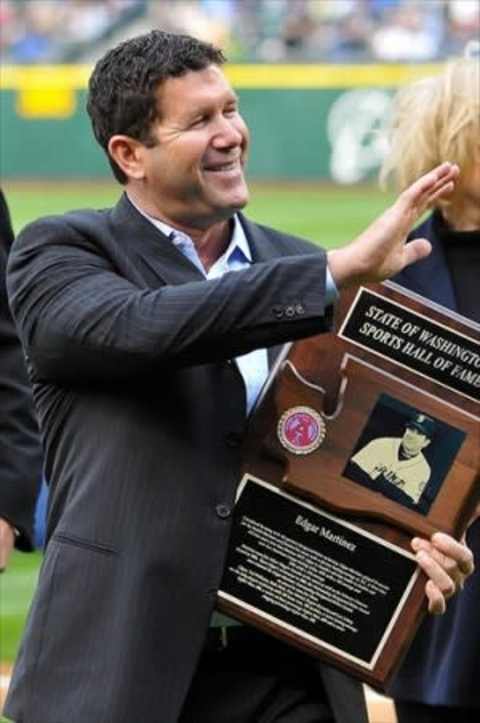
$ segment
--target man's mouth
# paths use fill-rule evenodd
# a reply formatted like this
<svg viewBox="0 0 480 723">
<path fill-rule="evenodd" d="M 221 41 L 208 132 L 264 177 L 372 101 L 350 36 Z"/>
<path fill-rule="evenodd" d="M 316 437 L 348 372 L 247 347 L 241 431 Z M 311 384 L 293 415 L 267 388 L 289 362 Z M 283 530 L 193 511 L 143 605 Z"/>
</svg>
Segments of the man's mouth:
<svg viewBox="0 0 480 723">
<path fill-rule="evenodd" d="M 216 172 L 221 173 L 235 171 L 240 171 L 241 167 L 239 159 L 235 159 L 235 160 L 223 163 L 211 164 L 204 166 L 204 170 L 208 172 Z"/>
</svg>

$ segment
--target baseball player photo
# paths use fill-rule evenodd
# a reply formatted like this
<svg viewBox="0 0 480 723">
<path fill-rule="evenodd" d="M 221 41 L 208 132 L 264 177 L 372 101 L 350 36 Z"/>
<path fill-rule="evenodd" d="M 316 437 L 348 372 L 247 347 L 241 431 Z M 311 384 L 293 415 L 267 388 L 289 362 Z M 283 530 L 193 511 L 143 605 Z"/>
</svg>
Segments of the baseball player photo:
<svg viewBox="0 0 480 723">
<path fill-rule="evenodd" d="M 387 482 L 401 489 L 414 503 L 418 502 L 431 475 L 431 468 L 422 451 L 431 443 L 434 434 L 435 424 L 434 419 L 422 414 L 415 414 L 408 420 L 402 437 L 386 437 L 373 440 L 352 457 L 352 462 L 357 465 L 374 480 L 380 482 Z"/>
<path fill-rule="evenodd" d="M 423 514 L 427 513 L 443 482 L 465 437 L 464 433 L 437 419 L 396 399 L 383 394 L 376 405 L 344 471 L 344 476 Z"/>
</svg>

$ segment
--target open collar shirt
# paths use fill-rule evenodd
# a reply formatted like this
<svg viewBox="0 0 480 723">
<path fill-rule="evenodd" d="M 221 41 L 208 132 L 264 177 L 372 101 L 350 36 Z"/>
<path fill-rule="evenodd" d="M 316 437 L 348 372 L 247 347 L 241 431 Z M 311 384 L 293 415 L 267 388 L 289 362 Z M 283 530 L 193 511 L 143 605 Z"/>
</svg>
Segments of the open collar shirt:
<svg viewBox="0 0 480 723">
<path fill-rule="evenodd" d="M 214 279 L 220 277 L 227 272 L 236 271 L 249 267 L 252 263 L 252 253 L 243 229 L 237 215 L 232 218 L 233 226 L 230 242 L 226 250 L 216 261 L 207 272 L 203 266 L 192 239 L 185 233 L 145 213 L 129 198 L 132 205 L 173 243 L 183 255 L 187 258 L 199 269 L 206 279 Z M 235 359 L 239 370 L 244 382 L 246 399 L 246 413 L 249 414 L 253 407 L 263 385 L 268 375 L 268 359 L 267 352 L 265 348 L 254 350 Z"/>
</svg>

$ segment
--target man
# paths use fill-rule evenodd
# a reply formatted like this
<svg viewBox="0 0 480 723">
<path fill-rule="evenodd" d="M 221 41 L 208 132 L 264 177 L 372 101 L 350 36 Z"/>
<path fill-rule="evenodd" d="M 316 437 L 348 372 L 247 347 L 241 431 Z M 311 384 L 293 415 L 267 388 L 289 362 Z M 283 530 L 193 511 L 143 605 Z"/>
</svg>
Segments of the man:
<svg viewBox="0 0 480 723">
<path fill-rule="evenodd" d="M 5 571 L 13 546 L 26 551 L 33 550 L 33 521 L 36 496 L 41 473 L 41 459 L 37 425 L 34 417 L 30 385 L 27 378 L 22 351 L 9 310 L 5 285 L 6 260 L 13 238 L 13 231 L 5 198 L 0 189 L 0 572 Z"/>
<path fill-rule="evenodd" d="M 424 414 L 416 414 L 407 422 L 404 433 L 402 438 L 382 437 L 371 441 L 353 456 L 351 461 L 360 467 L 370 478 L 378 483 L 389 483 L 403 491 L 414 503 L 418 502 L 431 475 L 431 469 L 422 451 L 429 445 L 433 436 L 435 424 L 434 420 Z"/>
<path fill-rule="evenodd" d="M 224 626 L 208 630 L 223 569 L 248 412 L 267 373 L 269 347 L 324 331 L 329 325 L 328 303 L 336 287 L 385 277 L 429 252 L 422 240 L 404 247 L 407 230 L 430 200 L 451 191 L 458 169 L 447 163 L 418 182 L 351 246 L 328 254 L 330 282 L 326 282 L 327 255 L 303 241 L 252 223 L 238 212 L 249 200 L 244 174 L 249 133 L 239 113 L 237 99 L 221 70 L 222 52 L 193 38 L 155 31 L 119 45 L 98 62 L 90 81 L 88 107 L 95 133 L 126 193 L 113 210 L 77 212 L 40 221 L 23 230 L 10 261 L 10 299 L 27 351 L 36 390 L 46 450 L 46 474 L 52 490 L 45 560 L 6 707 L 7 716 L 23 723 L 138 723 L 282 721 L 333 721 L 332 707 L 338 707 L 337 721 L 352 719 L 348 688 L 332 699 L 338 681 L 307 657 L 243 626 L 233 634 Z M 474 566 L 468 549 L 442 534 L 434 542 L 420 541 L 419 563 L 430 577 L 427 587 L 430 608 L 437 612 Z M 366 721 L 360 702 L 356 722 Z"/>
</svg>

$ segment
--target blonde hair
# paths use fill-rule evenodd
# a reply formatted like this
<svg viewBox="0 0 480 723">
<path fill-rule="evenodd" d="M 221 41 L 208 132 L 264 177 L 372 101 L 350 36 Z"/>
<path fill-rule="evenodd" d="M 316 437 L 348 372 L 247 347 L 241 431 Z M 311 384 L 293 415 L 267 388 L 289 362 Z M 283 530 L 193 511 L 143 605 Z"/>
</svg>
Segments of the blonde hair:
<svg viewBox="0 0 480 723">
<path fill-rule="evenodd" d="M 391 180 L 400 192 L 417 178 L 443 161 L 456 162 L 460 167 L 460 177 L 457 186 L 461 193 L 462 172 L 466 174 L 479 153 L 480 143 L 480 59 L 476 57 L 467 57 L 449 62 L 440 75 L 420 80 L 400 90 L 393 102 L 389 131 L 390 149 L 380 171 L 380 182 L 384 188 Z"/>
</svg>

